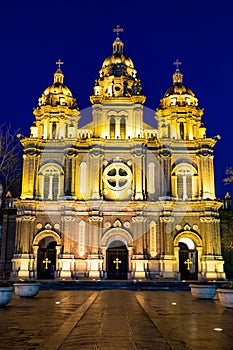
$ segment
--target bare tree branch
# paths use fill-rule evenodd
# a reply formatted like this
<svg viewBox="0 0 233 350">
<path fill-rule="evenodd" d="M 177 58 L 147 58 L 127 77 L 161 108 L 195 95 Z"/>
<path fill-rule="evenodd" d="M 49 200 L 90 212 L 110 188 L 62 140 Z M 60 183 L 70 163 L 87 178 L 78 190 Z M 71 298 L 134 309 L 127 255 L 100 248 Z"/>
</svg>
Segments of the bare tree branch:
<svg viewBox="0 0 233 350">
<path fill-rule="evenodd" d="M 22 165 L 22 148 L 18 138 L 17 137 L 18 131 L 13 131 L 9 124 L 2 124 L 0 127 L 0 181 L 3 186 L 3 193 L 5 194 L 10 190 L 13 196 L 19 196 L 20 192 L 21 175 Z"/>
</svg>

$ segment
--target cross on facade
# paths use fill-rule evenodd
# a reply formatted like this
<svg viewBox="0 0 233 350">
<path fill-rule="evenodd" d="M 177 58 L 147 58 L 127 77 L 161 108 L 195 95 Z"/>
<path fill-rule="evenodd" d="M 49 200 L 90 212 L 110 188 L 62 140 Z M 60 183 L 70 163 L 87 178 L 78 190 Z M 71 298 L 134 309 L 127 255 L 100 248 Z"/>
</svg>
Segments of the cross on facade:
<svg viewBox="0 0 233 350">
<path fill-rule="evenodd" d="M 119 37 L 119 33 L 122 32 L 123 32 L 123 28 L 120 27 L 120 25 L 117 25 L 116 28 L 112 29 L 114 30 L 112 31 L 117 33 L 117 37 Z"/>
<path fill-rule="evenodd" d="M 65 63 L 63 62 L 59 59 L 56 63 L 58 65 L 58 69 L 61 69 L 61 65 L 62 65 Z"/>
<path fill-rule="evenodd" d="M 43 259 L 43 264 L 45 264 L 45 269 L 48 269 L 48 266 L 51 262 L 47 257 L 44 261 Z"/>
<path fill-rule="evenodd" d="M 189 258 L 183 263 L 187 265 L 187 270 L 190 270 L 190 265 L 192 265 L 192 262 Z"/>
<path fill-rule="evenodd" d="M 119 258 L 116 258 L 113 262 L 115 265 L 116 263 L 116 270 L 120 269 L 119 268 L 119 264 L 121 264 L 121 260 L 120 262 Z"/>
<path fill-rule="evenodd" d="M 179 65 L 182 65 L 182 62 L 177 59 L 173 64 L 175 65 L 177 70 L 179 69 Z"/>
</svg>

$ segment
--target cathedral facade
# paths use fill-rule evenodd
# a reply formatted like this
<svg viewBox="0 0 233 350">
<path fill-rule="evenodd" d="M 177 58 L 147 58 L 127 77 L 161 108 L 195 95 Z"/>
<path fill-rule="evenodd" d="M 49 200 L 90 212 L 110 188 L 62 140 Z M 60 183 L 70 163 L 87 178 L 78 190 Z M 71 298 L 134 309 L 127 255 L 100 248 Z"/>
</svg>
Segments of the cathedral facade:
<svg viewBox="0 0 233 350">
<path fill-rule="evenodd" d="M 21 138 L 24 154 L 21 198 L 15 202 L 17 209 L 17 224 L 14 256 L 12 260 L 14 275 L 18 277 L 53 278 L 128 279 L 202 279 L 216 279 L 225 278 L 221 253 L 219 210 L 221 203 L 215 197 L 213 154 L 216 138 L 208 138 L 202 121 L 203 111 L 198 105 L 198 100 L 190 89 L 183 84 L 183 77 L 177 60 L 172 84 L 165 93 L 156 111 L 157 129 L 143 122 L 143 108 L 146 98 L 142 93 L 142 87 L 131 59 L 124 54 L 118 27 L 116 39 L 113 44 L 113 53 L 104 60 L 90 100 L 92 104 L 92 122 L 82 127 L 78 126 L 80 115 L 76 100 L 65 83 L 59 60 L 52 85 L 45 89 L 34 111 L 35 120 L 30 128 L 30 136 Z"/>
</svg>

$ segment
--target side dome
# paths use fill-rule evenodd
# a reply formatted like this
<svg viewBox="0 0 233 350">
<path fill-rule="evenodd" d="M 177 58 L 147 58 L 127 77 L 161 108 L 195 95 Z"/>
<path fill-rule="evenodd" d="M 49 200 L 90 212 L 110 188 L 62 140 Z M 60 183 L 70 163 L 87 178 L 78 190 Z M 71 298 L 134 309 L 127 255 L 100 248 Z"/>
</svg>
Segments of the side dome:
<svg viewBox="0 0 233 350">
<path fill-rule="evenodd" d="M 172 86 L 168 88 L 164 95 L 164 98 L 160 100 L 160 105 L 162 108 L 166 108 L 170 106 L 184 106 L 189 105 L 198 106 L 198 100 L 192 90 L 185 85 L 183 83 L 183 75 L 180 71 L 178 67 L 178 65 L 182 63 L 177 60 L 174 64 L 177 65 L 176 71 L 173 75 L 173 84 Z"/>
<path fill-rule="evenodd" d="M 173 85 L 165 92 L 164 97 L 167 97 L 173 95 L 180 95 L 187 94 L 192 96 L 196 96 L 195 95 L 192 91 L 192 90 L 188 88 L 188 87 L 181 83 L 178 82 Z"/>
<path fill-rule="evenodd" d="M 39 98 L 38 103 L 39 107 L 44 106 L 50 106 L 54 107 L 59 106 L 66 106 L 72 109 L 78 108 L 77 107 L 77 103 L 70 90 L 65 84 L 64 86 L 64 76 L 60 68 L 60 66 L 61 62 L 56 63 L 60 65 L 54 75 L 54 81 L 52 85 L 46 88 L 42 94 L 41 98 Z"/>
</svg>

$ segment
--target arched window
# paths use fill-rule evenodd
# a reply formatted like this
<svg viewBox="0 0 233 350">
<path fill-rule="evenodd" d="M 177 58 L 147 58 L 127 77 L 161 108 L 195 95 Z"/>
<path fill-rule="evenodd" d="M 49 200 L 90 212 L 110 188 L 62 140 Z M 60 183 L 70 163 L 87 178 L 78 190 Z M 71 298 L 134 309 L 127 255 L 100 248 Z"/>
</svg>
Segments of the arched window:
<svg viewBox="0 0 233 350">
<path fill-rule="evenodd" d="M 121 118 L 120 121 L 120 137 L 121 139 L 125 139 L 126 135 L 126 123 L 125 118 Z"/>
<path fill-rule="evenodd" d="M 193 175 L 190 169 L 182 168 L 177 171 L 177 191 L 178 199 L 182 199 L 183 200 L 187 199 L 191 199 L 193 194 L 193 182 L 192 175 Z"/>
<path fill-rule="evenodd" d="M 115 120 L 112 116 L 110 119 L 110 138 L 113 139 L 115 138 Z"/>
<path fill-rule="evenodd" d="M 41 167 L 41 168 L 38 174 L 39 185 L 38 190 L 39 191 L 38 196 L 45 200 L 56 200 L 61 196 L 65 194 L 63 194 L 64 188 L 64 173 L 62 169 L 59 165 L 55 164 L 48 163 Z"/>
<path fill-rule="evenodd" d="M 49 200 L 57 200 L 58 196 L 59 196 L 60 184 L 60 177 L 58 169 L 54 168 L 49 168 L 45 170 L 43 174 L 44 181 L 43 186 L 43 198 Z"/>
</svg>

